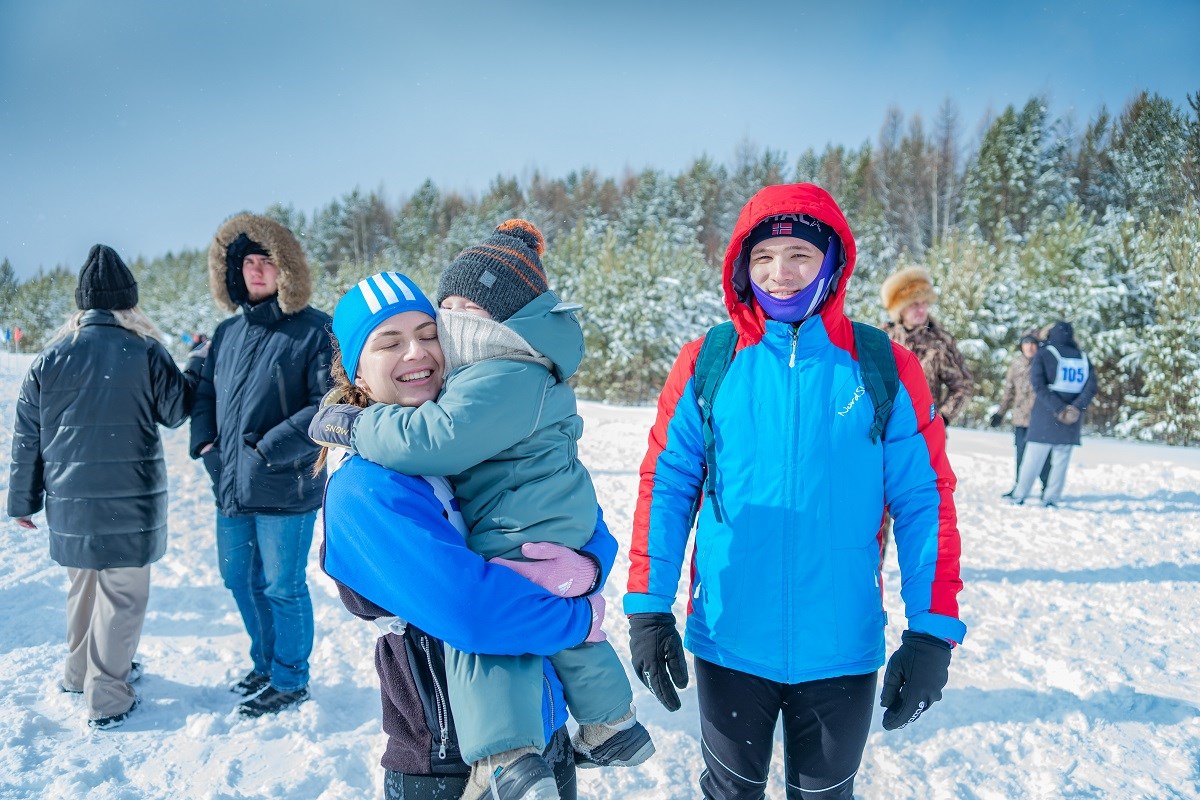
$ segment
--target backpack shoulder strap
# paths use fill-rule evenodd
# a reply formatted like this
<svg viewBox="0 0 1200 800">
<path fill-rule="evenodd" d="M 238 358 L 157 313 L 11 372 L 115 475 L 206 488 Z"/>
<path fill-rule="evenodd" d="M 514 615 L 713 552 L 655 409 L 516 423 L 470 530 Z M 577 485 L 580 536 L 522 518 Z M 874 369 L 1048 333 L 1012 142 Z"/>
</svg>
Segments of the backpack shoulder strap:
<svg viewBox="0 0 1200 800">
<path fill-rule="evenodd" d="M 713 505 L 714 515 L 718 521 L 722 521 L 716 495 L 715 434 L 712 423 L 712 408 L 716 394 L 732 360 L 737 341 L 737 334 L 731 320 L 712 327 L 705 335 L 695 366 L 693 380 L 701 419 L 705 453 L 705 494 Z M 699 507 L 698 503 L 693 510 L 695 515 Z"/>
<path fill-rule="evenodd" d="M 881 441 L 899 386 L 899 375 L 890 340 L 886 332 L 865 323 L 852 322 L 861 375 L 875 410 L 874 420 L 870 432 L 872 444 Z"/>
</svg>

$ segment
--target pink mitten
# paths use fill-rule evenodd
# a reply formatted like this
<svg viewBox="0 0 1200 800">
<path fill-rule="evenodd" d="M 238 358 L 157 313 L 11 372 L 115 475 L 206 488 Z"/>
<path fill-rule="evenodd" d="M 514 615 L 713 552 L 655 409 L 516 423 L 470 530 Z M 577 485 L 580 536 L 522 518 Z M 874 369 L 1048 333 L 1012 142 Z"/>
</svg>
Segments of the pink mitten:
<svg viewBox="0 0 1200 800">
<path fill-rule="evenodd" d="M 602 629 L 606 605 L 602 594 L 597 593 L 589 596 L 586 598 L 591 607 L 592 615 L 592 624 L 588 634 L 584 641 L 587 643 L 594 643 L 606 641 L 606 635 Z"/>
<path fill-rule="evenodd" d="M 593 560 L 567 547 L 549 542 L 533 542 L 522 545 L 521 552 L 529 561 L 517 561 L 500 558 L 491 559 L 491 563 L 504 565 L 536 584 L 562 597 L 578 597 L 588 592 L 594 584 L 597 576 L 597 568 Z"/>
</svg>

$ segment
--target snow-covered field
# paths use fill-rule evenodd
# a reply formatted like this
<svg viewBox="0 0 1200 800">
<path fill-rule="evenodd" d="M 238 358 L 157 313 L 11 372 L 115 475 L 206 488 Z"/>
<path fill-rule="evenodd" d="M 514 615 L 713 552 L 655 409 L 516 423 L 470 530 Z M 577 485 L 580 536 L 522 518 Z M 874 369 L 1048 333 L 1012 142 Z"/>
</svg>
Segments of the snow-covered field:
<svg viewBox="0 0 1200 800">
<path fill-rule="evenodd" d="M 1062 508 L 1010 507 L 998 497 L 1011 483 L 1011 435 L 954 429 L 950 441 L 963 543 L 963 615 L 969 627 L 966 645 L 956 651 L 945 699 L 909 729 L 885 733 L 876 718 L 856 788 L 861 798 L 1200 798 L 1200 451 L 1089 439 L 1076 451 Z M 0 597 L 0 798 L 340 799 L 380 797 L 382 744 L 372 644 L 375 628 L 350 618 L 312 559 L 310 570 L 318 638 L 312 660 L 314 701 L 279 718 L 243 721 L 230 714 L 236 698 L 224 687 L 248 668 L 247 641 L 231 597 L 220 582 L 215 561 L 212 500 L 202 467 L 186 458 L 186 427 L 165 433 L 172 492 L 170 550 L 153 569 L 150 607 L 140 650 L 143 705 L 122 729 L 90 732 L 78 697 L 56 690 L 64 648 L 66 572 L 47 557 L 45 533 L 5 524 Z M 638 710 L 657 740 L 658 754 L 640 769 L 581 772 L 581 798 L 680 800 L 698 797 L 699 743 L 694 689 L 683 692 L 684 709 L 668 714 L 635 682 Z M 582 404 L 587 427 L 583 449 L 615 535 L 628 539 L 639 462 L 653 409 Z M 0 359 L 0 448 L 7 461 L 16 393 L 29 359 L 3 354 Z M 892 645 L 899 639 L 898 574 L 892 558 L 886 568 Z M 619 609 L 628 562 L 622 553 L 606 593 L 610 609 Z M 607 629 L 619 653 L 628 655 L 626 632 L 619 615 L 610 613 Z M 783 798 L 778 751 L 768 797 Z M 7 491 L 7 468 L 0 470 L 0 485 Z"/>
</svg>

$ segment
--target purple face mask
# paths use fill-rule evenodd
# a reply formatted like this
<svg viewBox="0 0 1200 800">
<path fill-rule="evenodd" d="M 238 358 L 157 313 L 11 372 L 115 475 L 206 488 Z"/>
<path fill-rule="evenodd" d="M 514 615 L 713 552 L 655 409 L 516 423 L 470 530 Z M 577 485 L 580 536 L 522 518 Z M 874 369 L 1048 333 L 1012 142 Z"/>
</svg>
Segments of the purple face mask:
<svg viewBox="0 0 1200 800">
<path fill-rule="evenodd" d="M 768 317 L 774 320 L 789 323 L 796 323 L 808 318 L 817 310 L 829 293 L 839 254 L 839 245 L 835 240 L 831 239 L 825 253 L 824 259 L 814 280 L 799 292 L 785 300 L 779 300 L 750 280 L 754 295 Z"/>
</svg>

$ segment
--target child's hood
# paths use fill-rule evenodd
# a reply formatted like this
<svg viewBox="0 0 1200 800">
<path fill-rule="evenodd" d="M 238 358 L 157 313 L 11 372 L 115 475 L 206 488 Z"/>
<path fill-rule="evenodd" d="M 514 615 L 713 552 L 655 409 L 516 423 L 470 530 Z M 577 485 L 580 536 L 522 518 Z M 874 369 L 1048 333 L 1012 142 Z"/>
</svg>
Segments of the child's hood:
<svg viewBox="0 0 1200 800">
<path fill-rule="evenodd" d="M 584 340 L 581 326 L 575 312 L 581 306 L 563 303 L 553 292 L 548 290 L 520 309 L 504 323 L 521 336 L 533 347 L 552 361 L 558 377 L 563 380 L 570 378 L 579 368 L 584 354 Z"/>
</svg>

